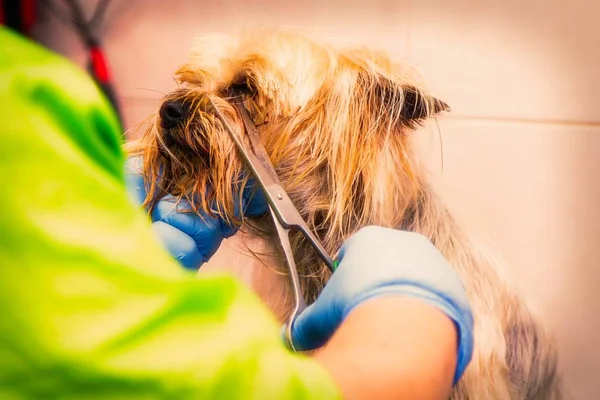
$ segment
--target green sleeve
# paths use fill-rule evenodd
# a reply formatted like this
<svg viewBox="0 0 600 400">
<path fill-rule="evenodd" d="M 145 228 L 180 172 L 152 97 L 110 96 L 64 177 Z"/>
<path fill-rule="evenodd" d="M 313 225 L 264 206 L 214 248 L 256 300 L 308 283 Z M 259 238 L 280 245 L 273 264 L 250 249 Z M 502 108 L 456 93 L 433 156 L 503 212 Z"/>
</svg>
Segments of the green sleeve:
<svg viewBox="0 0 600 400">
<path fill-rule="evenodd" d="M 86 74 L 70 63 L 7 30 L 0 29 L 0 399 L 42 398 L 71 399 L 153 399 L 157 398 L 262 399 L 338 398 L 340 394 L 325 370 L 309 358 L 289 353 L 280 342 L 278 323 L 252 292 L 230 276 L 195 277 L 178 266 L 155 239 L 146 215 L 127 199 L 123 173 L 124 160 L 115 115 Z"/>
</svg>

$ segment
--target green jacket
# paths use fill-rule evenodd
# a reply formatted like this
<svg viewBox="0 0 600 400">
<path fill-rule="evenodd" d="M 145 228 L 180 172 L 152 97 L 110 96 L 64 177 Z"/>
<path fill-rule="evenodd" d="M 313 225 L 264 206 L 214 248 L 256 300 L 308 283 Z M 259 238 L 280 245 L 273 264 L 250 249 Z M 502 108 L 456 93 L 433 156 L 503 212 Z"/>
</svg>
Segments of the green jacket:
<svg viewBox="0 0 600 400">
<path fill-rule="evenodd" d="M 148 217 L 128 199 L 124 182 L 124 159 L 115 114 L 88 76 L 76 66 L 6 29 L 0 27 L 0 399 L 150 399 L 167 398 L 238 399 L 327 399 L 341 396 L 326 371 L 310 359 L 287 351 L 281 342 L 278 323 L 256 296 L 231 276 L 207 276 L 199 278 L 177 266 L 153 235 Z"/>
</svg>

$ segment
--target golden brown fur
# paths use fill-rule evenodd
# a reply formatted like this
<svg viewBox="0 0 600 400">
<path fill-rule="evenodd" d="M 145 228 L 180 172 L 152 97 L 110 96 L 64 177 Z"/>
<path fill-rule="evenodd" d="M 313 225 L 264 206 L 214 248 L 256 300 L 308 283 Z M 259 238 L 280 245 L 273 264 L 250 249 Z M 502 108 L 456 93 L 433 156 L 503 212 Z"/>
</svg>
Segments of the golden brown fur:
<svg viewBox="0 0 600 400">
<path fill-rule="evenodd" d="M 176 129 L 161 129 L 159 115 L 152 115 L 148 129 L 140 141 L 131 145 L 130 151 L 144 154 L 144 169 L 157 195 L 146 200 L 151 205 L 165 192 L 188 198 L 195 208 L 220 214 L 236 223 L 233 208 L 246 181 L 241 163 L 228 136 L 212 113 L 206 97 L 210 96 L 236 129 L 242 130 L 243 126 L 231 103 L 234 94 L 243 94 L 266 149 L 286 190 L 311 228 L 316 232 L 329 252 L 335 253 L 346 238 L 363 226 L 378 225 L 416 231 L 430 238 L 450 261 L 462 277 L 473 305 L 476 343 L 473 361 L 454 392 L 453 399 L 560 399 L 555 350 L 540 325 L 503 277 L 495 262 L 478 251 L 456 225 L 448 211 L 433 193 L 411 144 L 412 130 L 448 106 L 427 94 L 416 73 L 408 66 L 392 63 L 386 55 L 363 48 L 340 49 L 292 32 L 253 32 L 239 37 L 204 37 L 194 48 L 188 61 L 177 73 L 179 88 L 166 96 L 165 100 L 178 100 L 188 109 L 186 122 Z M 293 246 L 308 302 L 313 301 L 328 278 L 327 269 L 300 238 L 294 237 Z M 271 221 L 265 218 L 244 221 L 252 235 L 269 237 L 273 232 Z"/>
</svg>

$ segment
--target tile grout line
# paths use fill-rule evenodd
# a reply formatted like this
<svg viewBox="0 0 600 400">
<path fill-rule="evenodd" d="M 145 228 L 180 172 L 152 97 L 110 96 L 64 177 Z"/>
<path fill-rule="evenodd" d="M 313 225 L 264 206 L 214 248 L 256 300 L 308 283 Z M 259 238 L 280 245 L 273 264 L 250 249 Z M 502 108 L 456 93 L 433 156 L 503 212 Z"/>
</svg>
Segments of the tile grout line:
<svg viewBox="0 0 600 400">
<path fill-rule="evenodd" d="M 508 124 L 512 123 L 521 124 L 551 125 L 564 126 L 587 127 L 600 127 L 600 122 L 588 121 L 577 121 L 544 119 L 505 117 L 495 117 L 477 116 L 465 114 L 463 115 L 449 115 L 443 116 L 440 120 L 471 121 L 488 122 Z"/>
</svg>

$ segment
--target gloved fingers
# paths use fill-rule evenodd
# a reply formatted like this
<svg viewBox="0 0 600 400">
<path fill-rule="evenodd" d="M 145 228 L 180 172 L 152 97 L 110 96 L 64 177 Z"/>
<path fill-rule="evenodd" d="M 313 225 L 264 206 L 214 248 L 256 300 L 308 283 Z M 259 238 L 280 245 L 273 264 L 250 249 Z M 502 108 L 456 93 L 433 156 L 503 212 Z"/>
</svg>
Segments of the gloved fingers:
<svg viewBox="0 0 600 400">
<path fill-rule="evenodd" d="M 142 172 L 143 159 L 142 156 L 134 156 L 128 158 L 125 163 L 125 177 L 127 193 L 132 201 L 139 206 L 144 202 L 147 194 L 146 186 Z"/>
<path fill-rule="evenodd" d="M 292 341 L 295 349 L 299 351 L 304 351 L 313 350 L 322 347 L 331 337 L 342 322 L 341 314 L 339 313 L 334 304 L 330 303 L 326 304 L 318 301 L 308 307 L 297 317 L 292 326 Z"/>
<path fill-rule="evenodd" d="M 269 211 L 268 204 L 264 192 L 253 179 L 249 179 L 242 190 L 241 203 L 241 208 L 240 206 L 240 202 L 234 200 L 234 214 L 237 219 L 242 219 L 242 215 L 245 217 L 251 217 L 263 215 Z M 236 233 L 238 228 L 229 222 L 222 219 L 221 222 L 221 229 L 225 238 L 232 236 Z M 234 199 L 239 199 L 236 194 L 239 189 L 236 185 L 232 185 L 232 189 L 234 192 Z"/>
<path fill-rule="evenodd" d="M 254 179 L 250 177 L 247 181 L 242 191 L 241 204 L 241 211 L 239 202 L 235 202 L 234 207 L 234 213 L 237 218 L 241 218 L 241 213 L 245 216 L 259 216 L 268 212 L 268 204 L 264 193 Z M 126 158 L 125 167 L 127 188 L 130 195 L 136 203 L 141 205 L 147 196 L 147 186 L 143 176 L 143 156 L 139 155 Z M 225 237 L 231 236 L 235 233 L 236 229 L 225 222 L 223 225 L 223 229 Z M 237 183 L 232 183 L 232 190 L 235 194 L 239 189 L 239 183 L 243 180 L 243 176 Z M 168 195 L 159 201 L 165 200 L 169 201 L 174 199 Z M 182 205 L 189 206 L 186 200 L 181 200 Z"/>
<path fill-rule="evenodd" d="M 161 224 L 157 225 L 160 233 L 164 236 L 165 244 L 171 253 L 175 252 L 174 256 L 180 260 L 185 267 L 197 268 L 200 264 L 199 258 L 205 263 L 217 250 L 223 239 L 234 235 L 237 231 L 237 227 L 221 218 L 204 215 L 199 215 L 193 212 L 189 202 L 184 199 L 177 199 L 171 195 L 167 195 L 158 201 L 152 212 L 151 218 L 153 222 L 161 222 L 170 226 L 188 236 L 179 244 L 174 243 L 172 237 L 180 237 L 179 233 L 175 234 Z M 147 195 L 147 184 L 144 179 L 143 172 L 143 156 L 132 156 L 127 159 L 125 165 L 125 175 L 128 194 L 135 204 L 142 205 Z M 244 185 L 241 201 L 236 202 L 234 212 L 239 219 L 241 214 L 255 216 L 268 212 L 268 206 L 263 192 L 255 186 L 254 181 L 250 180 Z M 232 191 L 239 193 L 240 188 L 239 181 L 232 184 Z M 183 248 L 191 251 L 189 255 L 184 255 Z M 195 242 L 195 247 L 190 246 L 189 238 Z"/>
<path fill-rule="evenodd" d="M 195 219 L 201 219 L 198 215 L 192 212 L 191 205 L 184 199 L 179 200 L 171 195 L 166 195 L 161 200 L 156 203 L 151 216 L 152 221 L 167 221 L 176 225 L 180 229 L 184 227 L 193 227 Z M 189 235 L 191 233 L 186 231 Z"/>
<path fill-rule="evenodd" d="M 268 212 L 269 208 L 264 191 L 259 186 L 254 179 L 249 179 L 242 192 L 242 196 L 243 212 L 244 216 L 254 217 L 262 215 Z"/>
<path fill-rule="evenodd" d="M 221 229 L 219 218 L 206 215 L 200 215 L 193 212 L 190 205 L 185 199 L 177 200 L 172 195 L 168 195 L 158 202 L 153 210 L 151 218 L 153 222 L 160 221 L 170 224 L 182 231 L 196 240 L 203 240 L 207 239 L 207 234 L 211 235 L 216 231 Z"/>
<path fill-rule="evenodd" d="M 217 217 L 212 217 L 205 215 L 199 215 L 190 211 L 191 208 L 186 200 L 177 201 L 170 195 L 159 201 L 153 211 L 152 216 L 152 221 L 161 221 L 170 225 L 185 233 L 195 241 L 197 249 L 200 253 L 204 261 L 207 261 L 218 249 L 225 236 L 222 227 L 222 220 Z"/>
<path fill-rule="evenodd" d="M 446 297 L 459 300 L 464 303 L 468 303 L 466 292 L 460 277 L 436 247 L 425 237 L 416 233 L 378 227 L 366 227 L 354 234 L 342 247 L 339 253 L 339 266 L 325 288 L 324 292 L 331 283 L 341 281 L 335 285 L 343 286 L 346 293 L 357 293 L 383 286 L 395 285 L 399 283 L 411 282 L 416 285 L 429 288 L 438 293 L 443 293 Z"/>
<path fill-rule="evenodd" d="M 167 223 L 161 221 L 157 221 L 152 224 L 153 229 L 156 234 L 167 250 L 175 259 L 177 259 L 184 268 L 192 270 L 197 270 L 205 261 L 193 238 L 182 231 Z"/>
</svg>

